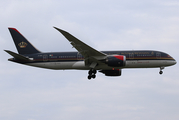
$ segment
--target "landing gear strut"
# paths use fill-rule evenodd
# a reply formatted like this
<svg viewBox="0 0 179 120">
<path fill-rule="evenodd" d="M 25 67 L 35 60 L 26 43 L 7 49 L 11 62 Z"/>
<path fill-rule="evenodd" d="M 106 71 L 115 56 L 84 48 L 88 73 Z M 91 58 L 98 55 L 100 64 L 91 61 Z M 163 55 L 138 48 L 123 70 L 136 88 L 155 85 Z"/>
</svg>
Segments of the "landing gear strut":
<svg viewBox="0 0 179 120">
<path fill-rule="evenodd" d="M 89 81 L 92 77 L 93 79 L 96 78 L 96 72 L 98 72 L 94 69 L 90 69 L 88 73 L 89 74 L 88 77 Z"/>
<path fill-rule="evenodd" d="M 165 68 L 164 67 L 160 67 L 160 71 L 159 74 L 163 74 L 163 71 L 161 71 Z"/>
</svg>

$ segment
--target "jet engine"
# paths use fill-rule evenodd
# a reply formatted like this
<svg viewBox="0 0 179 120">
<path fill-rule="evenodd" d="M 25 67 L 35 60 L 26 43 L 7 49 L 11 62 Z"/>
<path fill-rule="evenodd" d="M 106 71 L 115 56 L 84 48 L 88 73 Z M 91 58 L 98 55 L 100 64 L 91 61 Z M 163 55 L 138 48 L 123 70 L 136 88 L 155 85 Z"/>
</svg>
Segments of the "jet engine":
<svg viewBox="0 0 179 120">
<path fill-rule="evenodd" d="M 116 69 L 118 70 L 102 70 L 98 72 L 101 72 L 107 76 L 121 76 L 122 70 L 120 69 Z"/>
<path fill-rule="evenodd" d="M 110 55 L 112 56 L 108 56 L 105 61 L 105 62 L 108 66 L 115 67 L 122 67 L 126 65 L 126 56 L 120 55 Z"/>
</svg>

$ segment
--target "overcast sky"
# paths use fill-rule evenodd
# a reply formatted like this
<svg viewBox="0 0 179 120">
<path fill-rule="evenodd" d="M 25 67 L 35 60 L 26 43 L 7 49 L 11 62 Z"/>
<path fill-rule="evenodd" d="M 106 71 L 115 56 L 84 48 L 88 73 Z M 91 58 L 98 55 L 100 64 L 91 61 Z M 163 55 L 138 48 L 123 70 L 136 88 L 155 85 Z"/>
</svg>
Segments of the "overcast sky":
<svg viewBox="0 0 179 120">
<path fill-rule="evenodd" d="M 0 119 L 3 120 L 179 120 L 179 83 L 178 64 L 164 69 L 164 75 L 159 75 L 159 68 L 149 69 L 123 69 L 121 77 L 107 77 L 103 74 L 97 72 L 97 79 L 89 81 L 87 78 L 88 71 L 69 70 L 50 70 L 26 66 L 7 61 L 11 56 L 2 50 L 10 50 L 17 52 L 7 27 L 16 27 L 35 47 L 44 52 L 77 51 L 71 45 L 53 26 L 66 30 L 84 42 L 98 50 L 157 50 L 165 52 L 169 54 L 177 60 L 179 60 L 178 48 L 179 44 L 179 1 L 177 0 L 94 0 L 4 0 L 0 0 L 0 83 Z"/>
</svg>

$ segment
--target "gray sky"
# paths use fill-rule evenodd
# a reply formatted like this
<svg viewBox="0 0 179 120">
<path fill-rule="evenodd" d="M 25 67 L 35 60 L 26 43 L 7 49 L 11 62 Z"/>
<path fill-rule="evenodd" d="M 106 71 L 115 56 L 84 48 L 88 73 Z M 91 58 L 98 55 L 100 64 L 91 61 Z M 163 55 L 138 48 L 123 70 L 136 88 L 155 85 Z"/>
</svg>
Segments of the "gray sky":
<svg viewBox="0 0 179 120">
<path fill-rule="evenodd" d="M 179 84 L 178 65 L 165 68 L 163 76 L 158 74 L 160 68 L 152 69 L 126 69 L 122 71 L 122 76 L 118 77 L 107 77 L 100 73 L 97 73 L 97 78 L 91 81 L 87 80 L 87 71 L 63 70 L 57 70 L 57 71 L 31 67 L 18 64 L 7 61 L 11 56 L 4 52 L 5 49 L 17 52 L 7 27 L 15 27 L 36 47 L 40 50 L 46 52 L 57 51 L 55 52 L 66 51 L 76 51 L 62 35 L 52 27 L 56 26 L 69 32 L 84 42 L 98 50 L 157 50 L 166 52 L 177 60 L 179 59 L 178 50 L 179 40 L 179 1 L 175 0 L 108 0 L 76 0 L 78 1 L 66 0 L 0 0 L 0 16 L 1 20 L 0 25 L 0 69 L 0 119 L 5 120 L 85 120 L 136 120 L 179 120 Z"/>
</svg>

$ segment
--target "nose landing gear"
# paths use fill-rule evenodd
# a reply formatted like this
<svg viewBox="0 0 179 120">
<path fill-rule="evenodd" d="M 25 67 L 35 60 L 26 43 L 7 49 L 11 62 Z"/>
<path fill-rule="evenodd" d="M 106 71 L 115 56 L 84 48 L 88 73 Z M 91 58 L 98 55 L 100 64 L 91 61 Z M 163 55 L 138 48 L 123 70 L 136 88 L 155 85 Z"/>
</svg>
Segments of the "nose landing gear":
<svg viewBox="0 0 179 120">
<path fill-rule="evenodd" d="M 163 71 L 161 71 L 165 68 L 164 67 L 160 67 L 160 69 L 159 74 L 163 74 Z"/>
<path fill-rule="evenodd" d="M 89 73 L 88 77 L 89 81 L 92 77 L 93 79 L 96 78 L 96 72 L 98 72 L 94 69 L 90 69 L 92 70 L 89 70 L 88 75 Z"/>
</svg>

